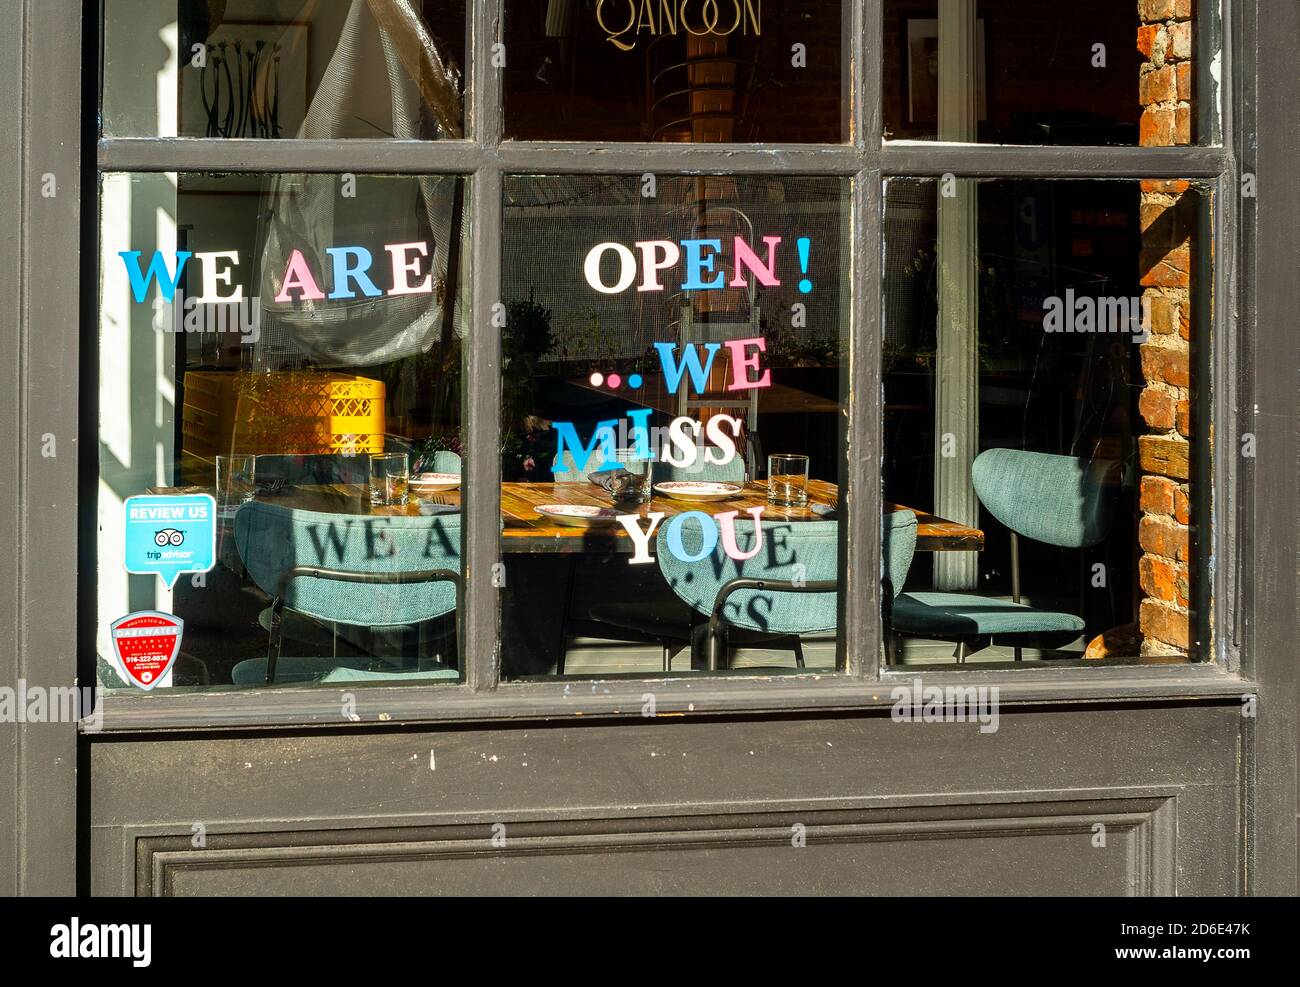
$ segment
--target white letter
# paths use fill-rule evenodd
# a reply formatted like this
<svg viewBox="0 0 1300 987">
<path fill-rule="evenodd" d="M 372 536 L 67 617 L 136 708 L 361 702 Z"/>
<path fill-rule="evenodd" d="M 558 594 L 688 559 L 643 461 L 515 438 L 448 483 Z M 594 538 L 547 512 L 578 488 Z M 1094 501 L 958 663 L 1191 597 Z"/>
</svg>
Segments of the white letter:
<svg viewBox="0 0 1300 987">
<path fill-rule="evenodd" d="M 649 563 L 654 561 L 648 550 L 650 539 L 656 529 L 658 524 L 666 515 L 661 512 L 653 512 L 646 515 L 651 522 L 647 530 L 642 531 L 639 523 L 640 515 L 620 515 L 617 519 L 631 537 L 635 547 L 635 551 L 628 564 L 636 564 Z"/>
<path fill-rule="evenodd" d="M 218 271 L 218 259 L 228 259 L 233 266 L 239 264 L 239 255 L 237 251 L 215 251 L 213 252 L 201 252 L 194 254 L 201 264 L 203 273 L 203 293 L 197 301 L 204 304 L 219 302 L 239 301 L 243 296 L 243 286 L 236 287 L 233 294 L 223 297 L 219 292 L 218 283 L 230 288 L 232 270 Z"/>
<path fill-rule="evenodd" d="M 588 284 L 600 293 L 615 294 L 626 290 L 636 278 L 636 260 L 631 250 L 619 243 L 607 242 L 596 245 L 588 252 L 584 264 L 584 274 Z M 600 279 L 600 262 L 605 250 L 614 250 L 620 261 L 620 271 L 618 281 L 614 287 L 606 287 Z"/>
</svg>

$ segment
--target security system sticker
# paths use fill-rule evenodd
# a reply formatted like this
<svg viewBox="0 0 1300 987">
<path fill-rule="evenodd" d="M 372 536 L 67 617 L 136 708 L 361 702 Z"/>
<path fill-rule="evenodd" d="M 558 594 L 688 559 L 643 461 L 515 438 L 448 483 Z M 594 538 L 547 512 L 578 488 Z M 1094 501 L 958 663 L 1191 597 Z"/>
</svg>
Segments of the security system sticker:
<svg viewBox="0 0 1300 987">
<path fill-rule="evenodd" d="M 117 619 L 110 625 L 110 635 L 115 655 L 127 681 L 147 691 L 159 684 L 170 670 L 178 655 L 183 631 L 183 621 L 176 616 L 158 611 L 139 611 Z"/>
<path fill-rule="evenodd" d="M 141 495 L 128 498 L 124 504 L 125 526 L 125 570 L 133 574 L 157 574 L 170 589 L 182 574 L 207 572 L 214 567 L 216 555 L 216 506 L 214 498 L 208 494 L 187 495 Z"/>
</svg>

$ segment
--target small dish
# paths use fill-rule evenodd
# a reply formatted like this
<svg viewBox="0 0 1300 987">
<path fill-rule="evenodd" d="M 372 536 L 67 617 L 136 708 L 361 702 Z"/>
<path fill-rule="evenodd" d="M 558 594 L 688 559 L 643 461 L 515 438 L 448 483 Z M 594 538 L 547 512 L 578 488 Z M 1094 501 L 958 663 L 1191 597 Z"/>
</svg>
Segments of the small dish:
<svg viewBox="0 0 1300 987">
<path fill-rule="evenodd" d="M 431 473 L 427 472 L 411 476 L 409 480 L 409 489 L 416 494 L 426 494 L 449 491 L 456 489 L 460 486 L 461 478 L 460 474 L 440 473 Z"/>
<path fill-rule="evenodd" d="M 619 516 L 619 512 L 611 508 L 582 505 L 551 504 L 536 506 L 536 512 L 558 524 L 577 527 L 588 527 L 615 524 Z"/>
<path fill-rule="evenodd" d="M 666 481 L 655 484 L 653 488 L 655 492 L 674 499 L 690 501 L 717 501 L 736 497 L 742 493 L 743 488 L 733 483 L 710 481 Z"/>
</svg>

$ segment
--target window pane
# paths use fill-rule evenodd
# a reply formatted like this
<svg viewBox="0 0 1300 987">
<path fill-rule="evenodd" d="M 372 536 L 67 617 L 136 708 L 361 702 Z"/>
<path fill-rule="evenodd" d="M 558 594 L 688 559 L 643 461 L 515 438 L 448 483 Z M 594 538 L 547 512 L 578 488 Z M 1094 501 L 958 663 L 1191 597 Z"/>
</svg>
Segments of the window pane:
<svg viewBox="0 0 1300 987">
<path fill-rule="evenodd" d="M 897 662 L 951 663 L 959 646 L 973 663 L 1019 660 L 1044 664 L 1062 660 L 1181 661 L 1210 655 L 1202 630 L 1208 584 L 1203 567 L 1208 465 L 1196 439 L 1208 432 L 1205 327 L 1209 294 L 1209 193 L 1179 181 L 940 181 L 901 179 L 886 183 L 884 491 L 887 501 L 916 509 L 921 531 L 902 593 L 886 610 Z M 974 530 L 946 542 L 934 515 Z"/>
<path fill-rule="evenodd" d="M 109 173 L 102 180 L 99 366 L 98 662 L 100 681 L 108 687 L 254 686 L 268 682 L 457 680 L 456 620 L 460 571 L 459 457 L 461 339 L 468 318 L 460 246 L 464 195 L 463 180 L 449 177 Z M 176 618 L 184 622 L 173 666 L 166 663 Z"/>
<path fill-rule="evenodd" d="M 506 78 L 506 137 L 521 139 L 611 141 L 836 143 L 847 139 L 847 79 L 843 23 L 850 6 L 840 0 L 807 0 L 798 4 L 738 0 L 505 0 Z"/>
<path fill-rule="evenodd" d="M 838 487 L 843 458 L 841 384 L 849 321 L 848 182 L 834 177 L 630 176 L 512 177 L 505 184 L 503 255 L 504 334 L 502 444 L 503 676 L 644 674 L 705 668 L 710 614 L 722 603 L 715 641 L 721 669 L 833 669 L 837 659 Z M 732 579 L 764 579 L 766 584 L 727 595 Z"/>
<path fill-rule="evenodd" d="M 883 104 L 886 139 L 936 139 L 987 143 L 1162 146 L 1193 143 L 1207 139 L 1197 120 L 1199 76 L 1212 68 L 1197 61 L 1192 0 L 1095 0 L 1084 7 L 1013 0 L 953 0 L 942 5 L 933 0 L 885 0 Z"/>
<path fill-rule="evenodd" d="M 463 131 L 462 80 L 466 36 L 465 0 L 104 0 L 102 132 L 114 136 L 172 136 L 222 138 L 460 138 Z"/>
</svg>

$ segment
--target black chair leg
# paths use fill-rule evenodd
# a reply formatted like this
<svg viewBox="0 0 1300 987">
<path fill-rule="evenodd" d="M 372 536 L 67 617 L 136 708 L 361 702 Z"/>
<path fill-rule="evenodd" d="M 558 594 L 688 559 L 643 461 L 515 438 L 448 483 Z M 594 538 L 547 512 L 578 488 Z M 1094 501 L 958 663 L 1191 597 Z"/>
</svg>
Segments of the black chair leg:
<svg viewBox="0 0 1300 987">
<path fill-rule="evenodd" d="M 805 668 L 805 663 L 801 640 L 797 636 L 792 641 L 796 662 L 797 668 L 801 669 Z"/>
</svg>

